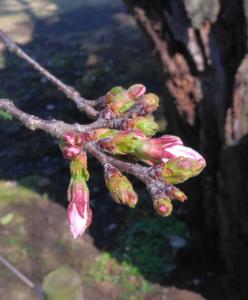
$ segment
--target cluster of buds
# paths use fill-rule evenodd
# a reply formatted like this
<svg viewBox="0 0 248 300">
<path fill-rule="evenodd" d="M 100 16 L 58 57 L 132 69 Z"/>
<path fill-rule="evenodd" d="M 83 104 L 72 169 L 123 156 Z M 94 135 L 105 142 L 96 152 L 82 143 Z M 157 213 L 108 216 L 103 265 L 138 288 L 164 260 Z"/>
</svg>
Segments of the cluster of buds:
<svg viewBox="0 0 248 300">
<path fill-rule="evenodd" d="M 99 128 L 82 133 L 68 132 L 64 135 L 61 145 L 64 157 L 71 160 L 70 166 L 71 178 L 68 194 L 69 203 L 68 210 L 68 218 L 72 234 L 76 238 L 82 235 L 91 222 L 91 212 L 89 202 L 89 191 L 86 183 L 89 177 L 87 166 L 87 159 L 85 151 L 87 143 L 94 143 L 100 153 L 104 154 L 104 160 L 96 156 L 103 166 L 106 185 L 114 201 L 120 204 L 134 208 L 138 201 L 138 197 L 127 177 L 123 175 L 121 171 L 133 173 L 120 167 L 122 161 L 120 157 L 130 160 L 143 162 L 139 166 L 145 170 L 144 181 L 143 176 L 138 176 L 146 185 L 152 196 L 154 209 L 160 216 L 169 216 L 173 209 L 173 199 L 183 202 L 188 198 L 183 192 L 174 186 L 190 178 L 198 175 L 206 165 L 204 158 L 196 151 L 184 145 L 179 137 L 168 135 L 152 138 L 160 129 L 152 114 L 158 107 L 158 96 L 151 93 L 146 94 L 146 88 L 141 84 L 136 84 L 127 89 L 120 87 L 113 88 L 105 95 L 104 107 L 100 114 L 100 118 L 110 120 L 120 117 L 119 128 Z M 114 166 L 113 161 L 106 159 L 112 157 L 119 160 L 118 167 Z"/>
</svg>

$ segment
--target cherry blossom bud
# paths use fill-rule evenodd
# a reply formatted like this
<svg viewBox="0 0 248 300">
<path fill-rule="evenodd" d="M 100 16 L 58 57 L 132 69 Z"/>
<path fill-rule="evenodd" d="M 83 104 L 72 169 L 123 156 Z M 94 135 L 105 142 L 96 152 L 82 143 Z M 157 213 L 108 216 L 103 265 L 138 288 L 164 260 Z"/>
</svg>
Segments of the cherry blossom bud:
<svg viewBox="0 0 248 300">
<path fill-rule="evenodd" d="M 132 86 L 127 90 L 120 88 L 122 87 L 117 87 L 113 89 L 107 94 L 106 98 L 107 106 L 108 110 L 112 112 L 112 114 L 116 116 L 120 116 L 127 112 L 129 110 L 134 106 L 137 99 L 138 99 L 145 94 L 146 89 L 144 85 L 140 84 L 136 84 Z"/>
<path fill-rule="evenodd" d="M 117 87 L 113 87 L 106 95 L 106 103 L 109 104 L 113 102 L 116 96 L 117 95 L 122 93 L 126 90 L 120 86 L 115 86 Z"/>
<path fill-rule="evenodd" d="M 64 142 L 68 145 L 74 146 L 75 144 L 76 133 L 74 132 L 66 132 L 63 137 Z"/>
<path fill-rule="evenodd" d="M 141 132 L 135 131 L 122 131 L 112 137 L 100 140 L 98 143 L 99 148 L 108 152 L 115 155 L 120 155 L 133 154 L 136 152 L 136 148 L 140 148 L 142 143 L 141 140 L 145 137 Z"/>
<path fill-rule="evenodd" d="M 76 156 L 76 158 L 72 160 L 70 164 L 70 168 L 71 176 L 74 178 L 81 178 L 87 181 L 89 177 L 89 174 L 87 168 L 87 158 L 86 153 L 81 151 L 81 153 L 80 154 Z"/>
<path fill-rule="evenodd" d="M 186 157 L 179 156 L 179 157 L 171 159 L 166 162 L 156 166 L 154 168 L 155 173 L 158 178 L 163 180 L 168 183 L 172 184 L 176 184 L 181 183 L 190 178 L 196 176 L 203 170 L 206 165 L 205 161 L 202 157 L 198 159 L 198 156 L 194 159 Z"/>
<path fill-rule="evenodd" d="M 143 141 L 142 145 L 139 150 L 137 157 L 144 160 L 150 161 L 151 164 L 156 164 L 161 161 L 166 162 L 171 159 L 179 157 L 189 158 L 197 161 L 201 166 L 205 164 L 205 160 L 203 158 L 199 153 L 192 149 L 184 146 L 180 138 L 175 136 L 165 135 L 159 138 L 147 139 Z"/>
<path fill-rule="evenodd" d="M 142 84 L 135 84 L 130 87 L 129 88 L 127 91 L 128 96 L 132 99 L 137 99 L 145 94 L 146 90 L 146 87 Z"/>
<path fill-rule="evenodd" d="M 87 140 L 89 141 L 93 141 L 97 140 L 111 137 L 115 135 L 120 132 L 120 131 L 112 129 L 106 128 L 100 128 L 95 130 L 94 130 L 87 134 Z"/>
<path fill-rule="evenodd" d="M 159 99 L 157 95 L 152 93 L 147 93 L 149 94 L 146 94 L 136 103 L 139 104 L 142 109 L 143 112 L 142 115 L 146 115 L 152 113 L 158 109 L 159 105 Z"/>
<path fill-rule="evenodd" d="M 130 119 L 128 119 L 124 127 L 125 130 L 139 130 L 147 136 L 152 136 L 156 134 L 156 133 L 159 129 L 159 125 L 155 122 L 154 117 L 150 115 L 151 116 L 145 116 L 147 117 L 140 116 Z"/>
<path fill-rule="evenodd" d="M 75 146 L 71 146 L 69 147 L 64 147 L 63 152 L 64 158 L 67 159 L 72 159 L 76 157 L 81 151 L 81 149 L 79 147 Z"/>
<path fill-rule="evenodd" d="M 181 202 L 183 202 L 187 200 L 187 196 L 179 189 L 172 185 L 171 187 L 170 185 L 170 191 L 168 191 L 169 195 L 168 196 L 172 199 L 177 200 Z"/>
<path fill-rule="evenodd" d="M 142 96 L 135 102 L 133 106 L 131 106 L 127 112 L 128 116 L 128 117 L 145 116 L 150 114 L 157 110 L 159 105 L 159 99 L 157 95 L 150 93 Z"/>
<path fill-rule="evenodd" d="M 63 141 L 65 145 L 70 146 L 82 146 L 84 139 L 84 135 L 79 133 L 71 132 L 66 132 L 63 137 Z"/>
<path fill-rule="evenodd" d="M 162 197 L 159 197 L 155 199 L 154 198 L 153 204 L 154 208 L 158 214 L 164 217 L 168 216 L 172 213 L 173 207 L 170 198 L 169 198 L 166 196 Z"/>
<path fill-rule="evenodd" d="M 127 96 L 126 92 L 125 94 L 121 94 L 116 96 L 115 99 L 112 103 L 108 105 L 108 109 L 112 112 L 112 114 L 116 116 L 120 116 L 122 115 L 130 109 L 135 103 L 135 101 Z"/>
<path fill-rule="evenodd" d="M 92 214 L 91 210 L 89 206 L 89 191 L 87 186 L 84 180 L 80 180 L 72 180 L 69 187 L 68 192 L 70 202 L 68 206 L 67 213 L 68 220 L 70 225 L 70 230 L 74 238 L 75 239 L 83 235 L 87 227 L 91 224 Z"/>
<path fill-rule="evenodd" d="M 143 105 L 144 109 L 147 113 L 151 113 L 157 110 L 159 106 L 159 99 L 157 95 L 152 93 L 145 94 L 142 100 Z"/>
<path fill-rule="evenodd" d="M 132 185 L 126 176 L 122 175 L 117 169 L 109 164 L 106 164 L 104 168 L 105 174 L 105 179 L 106 185 L 110 192 L 113 199 L 119 204 L 125 204 L 132 208 L 136 206 L 138 199 L 138 197 L 134 190 Z"/>
</svg>

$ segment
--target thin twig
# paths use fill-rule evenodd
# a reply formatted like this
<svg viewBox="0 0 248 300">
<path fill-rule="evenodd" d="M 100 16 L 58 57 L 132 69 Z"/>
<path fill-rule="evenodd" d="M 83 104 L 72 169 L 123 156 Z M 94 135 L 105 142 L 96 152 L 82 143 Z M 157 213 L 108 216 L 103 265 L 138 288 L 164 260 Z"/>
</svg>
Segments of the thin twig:
<svg viewBox="0 0 248 300">
<path fill-rule="evenodd" d="M 65 84 L 60 80 L 53 75 L 27 54 L 8 36 L 0 29 L 0 40 L 5 44 L 9 51 L 15 54 L 21 58 L 30 65 L 47 79 L 51 82 L 70 99 L 75 103 L 77 107 L 80 111 L 84 111 L 89 117 L 93 118 L 97 118 L 99 112 L 95 110 L 92 106 L 97 104 L 97 100 L 95 101 L 87 100 L 80 95 L 78 91 L 77 91 L 72 87 Z M 99 97 L 99 102 L 101 99 Z"/>
<path fill-rule="evenodd" d="M 37 130 L 39 129 L 44 131 L 50 135 L 56 138 L 61 139 L 66 132 L 72 131 L 80 133 L 88 132 L 95 129 L 102 128 L 118 129 L 122 129 L 124 122 L 127 119 L 123 118 L 109 119 L 99 118 L 95 121 L 89 124 L 83 125 L 77 123 L 71 124 L 66 123 L 62 121 L 53 119 L 49 121 L 45 120 L 33 115 L 31 115 L 21 110 L 14 105 L 13 102 L 8 99 L 0 99 L 0 109 L 1 109 L 9 113 L 14 117 L 23 123 L 28 129 L 33 130 Z"/>
<path fill-rule="evenodd" d="M 66 132 L 73 131 L 81 133 L 91 130 L 104 127 L 105 120 L 97 120 L 87 125 L 82 125 L 77 123 L 73 124 L 69 124 L 62 121 L 56 120 L 45 120 L 33 115 L 31 115 L 21 110 L 14 105 L 10 100 L 6 99 L 0 99 L 0 109 L 1 109 L 9 113 L 23 124 L 30 130 L 37 130 L 39 129 L 44 131 L 53 137 L 61 139 Z"/>
<path fill-rule="evenodd" d="M 40 287 L 36 285 L 28 278 L 16 268 L 8 261 L 3 257 L 0 254 L 0 262 L 9 270 L 16 276 L 25 284 L 34 291 L 39 298 L 44 300 L 45 298 L 44 292 L 43 291 Z"/>
</svg>

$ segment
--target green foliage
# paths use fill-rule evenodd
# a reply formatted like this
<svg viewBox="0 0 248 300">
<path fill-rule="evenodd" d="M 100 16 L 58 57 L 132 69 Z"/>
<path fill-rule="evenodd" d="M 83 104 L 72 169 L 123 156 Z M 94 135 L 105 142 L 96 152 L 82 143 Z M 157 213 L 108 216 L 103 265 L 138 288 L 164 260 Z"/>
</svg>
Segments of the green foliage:
<svg viewBox="0 0 248 300">
<path fill-rule="evenodd" d="M 145 217 L 141 217 L 137 221 L 137 217 L 129 217 L 137 222 L 132 222 L 131 225 L 120 233 L 119 248 L 115 253 L 116 257 L 128 263 L 137 266 L 138 270 L 148 278 L 149 280 L 158 281 L 162 279 L 172 271 L 175 267 L 175 253 L 169 243 L 169 238 L 175 235 L 183 237 L 185 235 L 186 231 L 185 225 L 174 217 L 164 219 L 156 217 L 149 216 Z"/>
<path fill-rule="evenodd" d="M 142 277 L 138 268 L 124 261 L 125 262 L 120 263 L 107 252 L 103 252 L 102 254 L 97 257 L 96 261 L 92 265 L 90 269 L 88 274 L 94 281 L 99 282 L 103 282 L 111 284 L 111 286 L 114 286 L 121 290 L 121 299 L 136 299 L 143 300 L 146 293 L 150 292 L 151 288 L 150 284 Z"/>
</svg>

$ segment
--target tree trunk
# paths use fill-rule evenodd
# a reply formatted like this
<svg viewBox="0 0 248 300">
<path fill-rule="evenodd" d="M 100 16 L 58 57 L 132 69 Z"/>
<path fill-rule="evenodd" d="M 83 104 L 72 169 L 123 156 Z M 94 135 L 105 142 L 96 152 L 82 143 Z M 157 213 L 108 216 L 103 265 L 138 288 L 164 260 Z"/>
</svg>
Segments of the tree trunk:
<svg viewBox="0 0 248 300">
<path fill-rule="evenodd" d="M 200 184 L 191 191 L 190 199 L 191 203 L 188 214 L 192 223 L 198 226 L 193 228 L 193 232 L 198 232 L 197 237 L 203 236 L 201 245 L 210 253 L 217 253 L 224 262 L 227 271 L 226 284 L 231 299 L 247 299 L 248 291 L 247 279 L 248 259 L 246 253 L 248 249 L 248 149 L 248 71 L 247 38 L 246 34 L 247 28 L 248 0 L 159 0 L 155 1 L 143 0 L 128 0 L 126 2 L 133 12 L 141 27 L 155 49 L 163 72 L 166 93 L 165 110 L 169 126 L 168 130 L 184 137 L 189 144 L 194 144 L 207 159 L 207 167 Z"/>
</svg>

